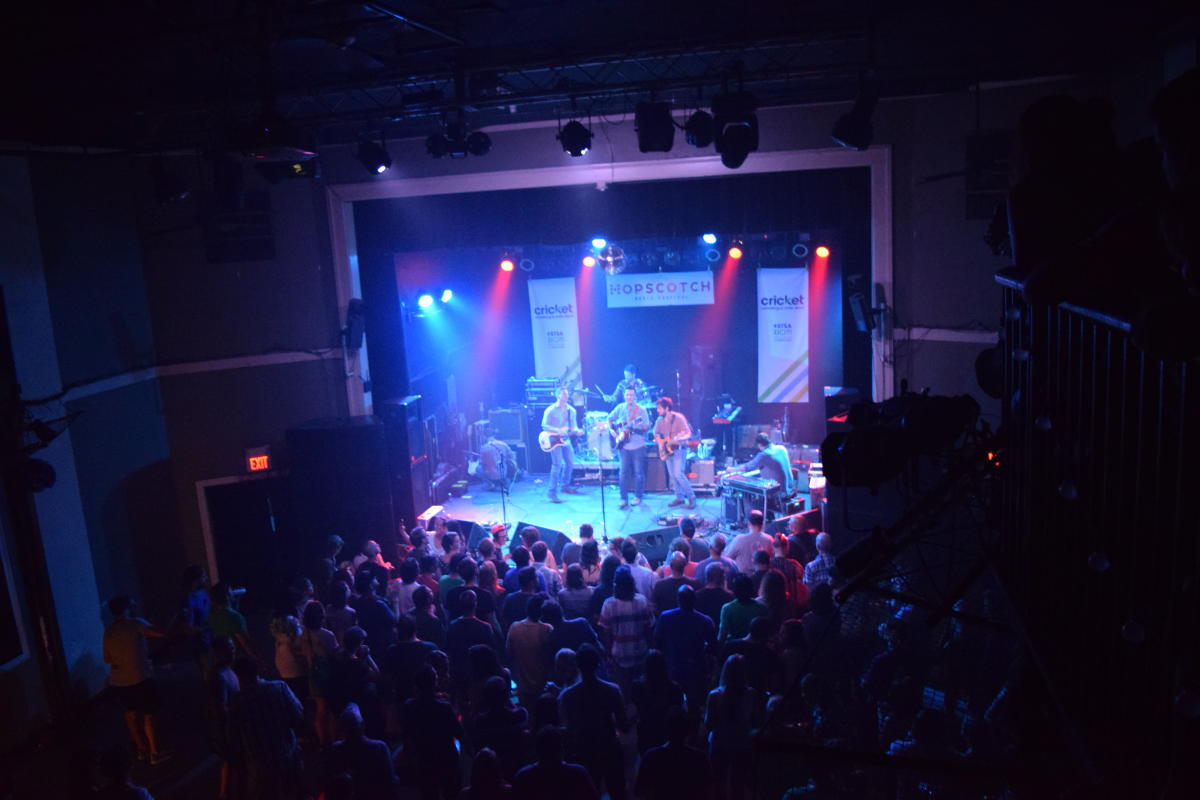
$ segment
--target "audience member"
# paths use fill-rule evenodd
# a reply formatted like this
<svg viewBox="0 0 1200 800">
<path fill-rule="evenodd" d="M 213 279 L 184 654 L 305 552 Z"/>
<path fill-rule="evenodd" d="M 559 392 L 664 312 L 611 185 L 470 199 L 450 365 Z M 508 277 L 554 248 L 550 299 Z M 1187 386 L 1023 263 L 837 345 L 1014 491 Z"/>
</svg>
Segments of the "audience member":
<svg viewBox="0 0 1200 800">
<path fill-rule="evenodd" d="M 278 609 L 271 622 L 269 627 L 274 643 L 274 666 L 279 676 L 289 687 L 301 702 L 308 697 L 307 663 L 302 652 L 301 643 L 303 628 L 299 620 L 292 614 L 291 605 Z"/>
<path fill-rule="evenodd" d="M 523 707 L 531 711 L 537 697 L 542 693 L 547 677 L 547 666 L 545 654 L 548 640 L 553 630 L 551 626 L 541 620 L 544 596 L 539 594 L 530 597 L 526 605 L 526 616 L 512 624 L 507 633 L 506 650 L 515 673 L 518 696 Z"/>
<path fill-rule="evenodd" d="M 458 576 L 455 572 L 456 559 L 464 555 L 459 535 L 456 531 L 447 530 L 441 540 L 442 553 L 439 559 L 441 569 L 443 573 L 440 596 L 444 596 L 446 590 L 457 583 Z M 451 579 L 448 583 L 447 578 Z"/>
<path fill-rule="evenodd" d="M 136 614 L 136 603 L 129 596 L 116 596 L 107 603 L 113 620 L 106 629 L 103 638 L 103 659 L 111 667 L 110 686 L 124 708 L 124 722 L 140 759 L 148 759 L 153 765 L 169 759 L 170 754 L 160 748 L 158 738 L 157 715 L 160 704 L 158 688 L 150 659 L 147 638 L 160 638 L 166 636 L 164 632 Z"/>
<path fill-rule="evenodd" d="M 534 543 L 530 551 L 533 561 L 533 565 L 543 579 L 546 593 L 551 597 L 555 597 L 562 588 L 562 583 L 559 573 L 548 565 L 548 558 L 552 557 L 546 542 L 539 541 Z"/>
<path fill-rule="evenodd" d="M 669 572 L 667 577 L 660 578 L 655 584 L 653 590 L 653 606 L 658 613 L 671 610 L 677 607 L 679 590 L 683 586 L 692 587 L 692 581 L 685 577 L 685 568 L 690 565 L 684 552 L 677 551 L 672 555 L 668 566 Z"/>
<path fill-rule="evenodd" d="M 767 608 L 754 598 L 754 583 L 748 575 L 740 574 L 734 578 L 733 585 L 734 599 L 721 608 L 718 637 L 722 641 L 741 638 L 749 633 L 749 627 L 752 620 L 767 613 Z"/>
<path fill-rule="evenodd" d="M 331 743 L 333 718 L 329 700 L 332 690 L 334 658 L 339 650 L 337 639 L 325 626 L 325 610 L 320 602 L 312 602 L 305 608 L 303 616 L 304 632 L 301 644 L 301 651 L 307 663 L 307 672 L 309 680 L 309 696 L 314 699 L 315 713 L 315 729 L 319 744 L 326 746 Z"/>
<path fill-rule="evenodd" d="M 542 621 L 550 625 L 553 629 L 546 641 L 546 655 L 551 658 L 559 651 L 566 648 L 574 652 L 586 643 L 598 648 L 600 644 L 591 625 L 583 618 L 564 619 L 564 609 L 557 603 L 548 600 L 542 607 Z"/>
<path fill-rule="evenodd" d="M 687 554 L 690 562 L 696 564 L 710 557 L 710 548 L 704 541 L 695 539 L 696 526 L 695 521 L 691 516 L 684 516 L 679 522 L 679 537 L 672 544 L 672 550 L 679 541 L 687 542 L 689 548 Z"/>
<path fill-rule="evenodd" d="M 656 572 L 656 583 L 671 576 L 670 562 L 675 555 L 682 555 L 684 562 L 683 576 L 690 579 L 695 575 L 696 562 L 690 561 L 690 544 L 685 540 L 681 538 L 675 540 L 670 546 L 668 553 L 662 564 Z"/>
<path fill-rule="evenodd" d="M 720 685 L 709 693 L 705 713 L 705 725 L 708 731 L 708 748 L 714 779 L 715 797 L 719 800 L 744 797 L 753 782 L 750 770 L 753 762 L 751 752 L 753 732 L 761 726 L 764 709 L 764 696 L 748 684 L 745 657 L 735 654 L 726 659 L 721 674 Z"/>
<path fill-rule="evenodd" d="M 759 617 L 751 621 L 749 633 L 744 637 L 727 641 L 722 654 L 724 659 L 736 653 L 745 658 L 746 679 L 749 686 L 763 692 L 769 692 L 776 689 L 780 667 L 779 658 L 771 640 L 773 628 L 769 618 Z"/>
<path fill-rule="evenodd" d="M 656 579 L 656 575 L 648 566 L 644 566 L 638 563 L 639 550 L 632 540 L 626 540 L 621 547 L 621 555 L 634 581 L 637 593 L 641 594 L 648 603 L 652 602 L 653 590 Z"/>
<path fill-rule="evenodd" d="M 601 661 L 600 652 L 590 646 L 582 646 L 576 656 L 580 679 L 561 693 L 559 700 L 560 714 L 567 741 L 567 752 L 587 769 L 597 787 L 604 786 L 612 800 L 625 800 L 626 791 L 624 759 L 618 735 L 629 727 L 621 691 L 617 686 L 599 678 L 597 674 Z M 567 786 L 558 786 L 562 797 L 574 797 L 566 791 Z M 588 796 L 595 796 L 594 792 L 589 792 Z"/>
<path fill-rule="evenodd" d="M 330 695 L 331 709 L 338 713 L 349 703 L 356 703 L 366 716 L 366 730 L 371 736 L 382 737 L 385 733 L 385 725 L 377 687 L 382 674 L 370 651 L 365 632 L 359 626 L 347 630 L 344 637 L 344 646 L 334 657 Z"/>
<path fill-rule="evenodd" d="M 817 554 L 815 543 L 815 537 L 818 531 L 806 527 L 806 519 L 801 515 L 797 514 L 788 518 L 788 557 L 803 565 L 815 558 Z"/>
<path fill-rule="evenodd" d="M 472 725 L 476 745 L 494 750 L 499 758 L 504 776 L 511 780 L 526 762 L 524 730 L 528 717 L 526 709 L 512 706 L 510 697 L 509 684 L 503 677 L 491 676 L 484 683 Z"/>
<path fill-rule="evenodd" d="M 723 566 L 726 580 L 731 581 L 733 576 L 739 572 L 736 562 L 724 555 L 727 540 L 724 534 L 718 533 L 709 544 L 709 556 L 698 563 L 695 574 L 698 579 L 707 580 L 708 567 L 713 563 L 717 563 Z"/>
<path fill-rule="evenodd" d="M 619 568 L 614 579 L 614 595 L 604 602 L 599 621 L 611 658 L 614 676 L 623 693 L 628 694 L 633 680 L 640 672 L 649 647 L 653 626 L 653 617 L 645 597 L 637 593 L 631 568 L 628 564 Z"/>
<path fill-rule="evenodd" d="M 456 797 L 460 789 L 459 752 L 455 742 L 463 741 L 463 729 L 451 704 L 438 696 L 438 674 L 433 666 L 425 666 L 415 676 L 415 696 L 405 703 L 404 714 L 405 754 L 412 771 L 416 775 L 423 800 L 450 800 Z"/>
<path fill-rule="evenodd" d="M 582 765 L 564 762 L 562 735 L 556 727 L 548 726 L 538 731 L 535 742 L 536 761 L 519 771 L 513 783 L 513 795 L 524 800 L 557 800 L 562 797 L 582 800 L 600 800 L 595 787 L 587 772 Z M 610 790 L 610 796 L 615 800 L 623 800 L 624 792 L 619 797 Z"/>
<path fill-rule="evenodd" d="M 569 648 L 564 647 L 557 650 L 554 655 L 552 671 L 552 680 L 547 685 L 546 693 L 554 697 L 557 706 L 557 699 L 564 689 L 574 684 L 578 679 L 579 673 L 577 663 L 576 651 Z M 555 718 L 559 717 L 556 710 Z M 596 647 L 598 653 L 600 648 Z"/>
<path fill-rule="evenodd" d="M 771 557 L 769 552 L 761 550 L 755 552 L 752 558 L 753 566 L 752 570 L 749 574 L 753 582 L 754 591 L 757 595 L 760 590 L 761 584 L 770 568 L 769 566 Z"/>
<path fill-rule="evenodd" d="M 832 542 L 828 533 L 819 533 L 815 539 L 815 546 L 818 554 L 816 558 L 806 564 L 803 578 L 804 582 L 809 588 L 811 593 L 815 586 L 823 583 L 832 585 L 832 571 L 835 566 L 836 560 L 832 552 Z"/>
<path fill-rule="evenodd" d="M 467 589 L 458 596 L 461 615 L 449 625 L 446 635 L 445 651 L 449 657 L 451 678 L 457 696 L 461 697 L 465 696 L 470 678 L 470 666 L 468 652 L 472 646 L 482 644 L 494 648 L 498 645 L 491 625 L 476 617 L 477 595 L 473 589 Z"/>
<path fill-rule="evenodd" d="M 917 713 L 908 738 L 892 741 L 888 749 L 888 756 L 904 756 L 928 759 L 938 761 L 954 758 L 953 749 L 946 743 L 944 713 L 926 707 Z M 897 773 L 896 800 L 915 800 L 932 796 L 942 796 L 949 784 L 942 775 L 936 772 L 906 769 Z"/>
<path fill-rule="evenodd" d="M 822 582 L 813 589 L 809 599 L 809 610 L 801 620 L 804 631 L 806 646 L 810 654 L 820 647 L 827 651 L 836 649 L 837 627 L 837 608 L 833 599 L 832 587 Z"/>
<path fill-rule="evenodd" d="M 507 571 L 502 580 L 505 590 L 511 595 L 521 591 L 519 580 L 520 571 L 526 567 L 529 567 L 532 557 L 529 550 L 522 545 L 518 545 L 512 552 L 514 566 Z M 545 592 L 547 588 L 544 577 L 535 570 L 536 581 L 538 586 L 537 591 Z"/>
<path fill-rule="evenodd" d="M 581 558 L 582 548 L 587 542 L 594 541 L 594 530 L 592 525 L 588 523 L 583 523 L 579 529 L 579 541 L 575 542 L 568 542 L 563 548 L 561 554 L 561 559 L 563 567 L 565 568 L 573 564 L 579 563 Z"/>
<path fill-rule="evenodd" d="M 727 575 L 725 565 L 711 560 L 705 570 L 704 577 L 706 582 L 703 588 L 696 592 L 696 610 L 711 619 L 715 625 L 719 623 L 721 611 L 724 605 L 733 600 L 733 593 L 725 588 Z"/>
<path fill-rule="evenodd" d="M 388 605 L 377 593 L 379 582 L 372 573 L 365 571 L 357 574 L 355 580 L 355 588 L 356 596 L 351 601 L 357 615 L 357 625 L 366 632 L 368 645 L 383 653 L 395 640 L 395 627 L 396 619 Z"/>
<path fill-rule="evenodd" d="M 387 591 L 387 598 L 394 614 L 398 617 L 412 612 L 413 606 L 412 596 L 419 585 L 417 581 L 419 573 L 419 566 L 416 560 L 409 558 L 400 562 L 397 571 L 397 576 L 389 581 Z"/>
<path fill-rule="evenodd" d="M 437 557 L 431 554 L 423 557 L 419 560 L 419 572 L 417 582 L 429 589 L 435 603 L 438 599 L 439 584 L 438 586 L 439 577 L 438 575 L 439 563 Z"/>
<path fill-rule="evenodd" d="M 738 536 L 729 547 L 727 556 L 736 563 L 740 573 L 747 574 L 753 572 L 753 556 L 755 552 L 761 551 L 772 552 L 772 538 L 763 532 L 765 519 L 761 510 L 755 509 L 749 513 L 749 528 L 747 532 Z"/>
<path fill-rule="evenodd" d="M 671 678 L 682 686 L 688 699 L 689 708 L 697 715 L 702 707 L 709 682 L 709 658 L 717 650 L 716 629 L 713 620 L 696 610 L 696 594 L 691 587 L 681 586 L 677 591 L 677 608 L 663 613 L 659 616 L 654 632 L 654 646 L 665 655 L 668 671 Z M 720 565 L 713 565 L 715 569 L 720 570 Z"/>
<path fill-rule="evenodd" d="M 598 584 L 592 595 L 589 611 L 588 619 L 593 622 L 598 621 L 604 602 L 613 594 L 613 583 L 617 569 L 623 564 L 622 559 L 612 554 L 606 556 L 601 566 L 600 576 Z"/>
<path fill-rule="evenodd" d="M 489 622 L 493 619 L 496 607 L 494 594 L 481 591 L 478 581 L 478 567 L 473 559 L 469 557 L 464 557 L 457 562 L 456 568 L 462 583 L 458 586 L 451 588 L 444 594 L 446 617 L 451 622 L 458 617 L 461 609 L 461 603 L 459 599 L 466 590 L 473 590 L 476 596 L 476 615 L 479 619 Z"/>
<path fill-rule="evenodd" d="M 413 696 L 414 690 L 413 682 L 417 671 L 427 664 L 430 656 L 438 648 L 434 643 L 420 640 L 417 635 L 416 626 L 412 618 L 407 616 L 401 616 L 397 622 L 397 641 L 383 655 L 381 669 L 392 699 L 398 709 Z"/>
<path fill-rule="evenodd" d="M 356 610 L 348 604 L 352 594 L 349 586 L 341 581 L 336 581 L 329 587 L 327 594 L 329 601 L 326 610 L 325 627 L 332 631 L 340 644 L 345 631 L 358 624 Z"/>
<path fill-rule="evenodd" d="M 340 567 L 340 562 L 338 558 L 345 544 L 343 538 L 335 534 L 331 534 L 326 538 L 325 551 L 316 564 L 313 576 L 319 586 L 327 587 Z"/>
<path fill-rule="evenodd" d="M 694 720 L 680 709 L 670 711 L 665 721 L 667 742 L 644 753 L 638 769 L 634 787 L 636 795 L 647 800 L 674 800 L 681 797 L 691 800 L 707 800 L 712 796 L 713 776 L 707 753 L 686 743 L 694 730 Z"/>
<path fill-rule="evenodd" d="M 240 652 L 257 661 L 261 662 L 249 637 L 246 619 L 233 605 L 233 592 L 228 583 L 222 581 L 212 586 L 210 590 L 211 609 L 209 619 L 209 625 L 214 635 L 226 635 L 235 642 Z"/>
<path fill-rule="evenodd" d="M 512 788 L 506 779 L 499 758 L 495 752 L 489 748 L 485 747 L 476 753 L 471 768 L 469 785 L 460 792 L 457 800 L 513 800 Z"/>
<path fill-rule="evenodd" d="M 473 645 L 468 652 L 468 659 L 470 666 L 470 681 L 467 697 L 467 709 L 477 709 L 481 707 L 483 692 L 488 680 L 493 677 L 500 678 L 507 688 L 511 683 L 511 673 L 501 665 L 497 650 L 489 645 Z"/>
<path fill-rule="evenodd" d="M 521 530 L 521 539 L 524 547 L 532 553 L 534 544 L 541 540 L 541 535 L 537 528 L 533 526 L 527 526 Z M 554 556 L 551 552 L 547 556 L 545 563 L 548 568 L 554 570 L 559 567 Z"/>
<path fill-rule="evenodd" d="M 232 749 L 246 769 L 248 781 L 248 796 L 256 798 L 300 798 L 302 794 L 301 782 L 303 767 L 295 731 L 304 724 L 303 707 L 284 682 L 264 680 L 260 677 L 257 662 L 243 656 L 234 663 L 233 669 L 238 679 L 240 691 L 229 699 L 229 725 Z"/>
<path fill-rule="evenodd" d="M 563 607 L 564 614 L 567 618 L 586 617 L 589 611 L 591 599 L 594 589 L 585 583 L 583 570 L 578 563 L 574 563 L 566 568 L 566 584 L 557 594 L 558 603 Z"/>
<path fill-rule="evenodd" d="M 212 669 L 206 684 L 205 714 L 207 723 L 209 747 L 221 762 L 218 800 L 228 800 L 232 791 L 233 767 L 228 720 L 229 700 L 240 690 L 238 680 L 232 669 L 235 653 L 234 643 L 227 636 L 217 636 L 212 643 Z"/>
<path fill-rule="evenodd" d="M 342 711 L 339 718 L 343 738 L 331 747 L 328 757 L 327 770 L 331 775 L 348 774 L 353 778 L 354 800 L 391 800 L 395 797 L 396 781 L 389 748 L 386 742 L 366 737 L 362 714 L 356 704 L 350 703 Z"/>
<path fill-rule="evenodd" d="M 809 592 L 807 585 L 803 582 L 804 574 L 803 562 L 798 562 L 790 557 L 790 543 L 786 536 L 780 534 L 774 538 L 773 550 L 774 554 L 769 563 L 770 569 L 779 571 L 783 576 L 785 580 L 787 595 L 795 606 L 802 608 L 806 606 Z"/>
<path fill-rule="evenodd" d="M 770 569 L 764 577 L 759 589 L 759 601 L 763 604 L 767 611 L 766 617 L 770 623 L 771 634 L 774 635 L 785 620 L 795 618 L 799 612 L 799 608 L 787 591 L 787 582 L 783 574 L 778 570 Z"/>
<path fill-rule="evenodd" d="M 594 587 L 600 582 L 601 562 L 600 545 L 594 540 L 589 540 L 582 545 L 579 563 L 582 571 L 584 583 L 590 587 Z"/>
<path fill-rule="evenodd" d="M 538 588 L 540 577 L 534 567 L 526 566 L 520 568 L 517 576 L 518 592 L 506 594 L 501 611 L 501 622 L 503 631 L 507 631 L 513 623 L 525 618 L 529 601 L 535 594 Z"/>
<path fill-rule="evenodd" d="M 367 540 L 363 545 L 360 553 L 356 554 L 351 562 L 352 573 L 356 575 L 364 571 L 370 572 L 381 585 L 385 583 L 389 576 L 392 568 L 391 564 L 383 559 L 379 544 L 373 540 Z"/>
<path fill-rule="evenodd" d="M 668 714 L 675 709 L 686 710 L 686 702 L 683 688 L 669 676 L 666 656 L 660 651 L 652 649 L 647 653 L 644 675 L 633 682 L 631 699 L 637 710 L 637 749 L 642 753 L 665 742 L 667 738 L 666 721 Z"/>
<path fill-rule="evenodd" d="M 414 622 L 418 636 L 421 640 L 431 642 L 436 645 L 439 649 L 445 646 L 445 627 L 437 612 L 434 593 L 426 586 L 422 585 L 413 594 L 414 609 L 411 616 Z"/>
</svg>

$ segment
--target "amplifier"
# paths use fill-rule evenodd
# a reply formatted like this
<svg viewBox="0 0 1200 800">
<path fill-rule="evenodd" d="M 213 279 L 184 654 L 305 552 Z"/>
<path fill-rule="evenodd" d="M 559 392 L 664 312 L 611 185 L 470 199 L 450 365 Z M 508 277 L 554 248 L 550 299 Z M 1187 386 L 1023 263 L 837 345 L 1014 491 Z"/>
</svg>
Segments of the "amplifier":
<svg viewBox="0 0 1200 800">
<path fill-rule="evenodd" d="M 497 438 L 510 444 L 525 441 L 526 433 L 525 410 L 521 408 L 509 408 L 507 409 L 494 409 L 489 411 L 489 420 L 491 431 Z"/>
<path fill-rule="evenodd" d="M 714 484 L 715 480 L 715 468 L 713 459 L 701 459 L 693 462 L 692 467 L 692 471 L 689 475 L 692 486 L 708 486 Z"/>
<path fill-rule="evenodd" d="M 660 492 L 671 491 L 668 481 L 665 463 L 659 457 L 655 448 L 646 448 L 645 453 L 645 492 Z"/>
</svg>

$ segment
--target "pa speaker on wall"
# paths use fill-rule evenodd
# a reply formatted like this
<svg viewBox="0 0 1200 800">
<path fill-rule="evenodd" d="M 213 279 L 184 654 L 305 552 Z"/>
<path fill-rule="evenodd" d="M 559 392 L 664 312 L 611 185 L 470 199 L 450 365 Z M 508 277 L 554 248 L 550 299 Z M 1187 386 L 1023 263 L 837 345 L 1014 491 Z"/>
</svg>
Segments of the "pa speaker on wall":
<svg viewBox="0 0 1200 800">
<path fill-rule="evenodd" d="M 635 543 L 639 550 L 654 567 L 661 565 L 666 559 L 670 545 L 679 532 L 678 527 L 664 527 L 633 534 L 626 538 Z"/>
<path fill-rule="evenodd" d="M 521 532 L 527 527 L 535 528 L 539 534 L 539 540 L 545 542 L 556 561 L 560 560 L 562 550 L 571 539 L 562 532 L 525 522 L 519 522 L 510 535 L 510 541 L 514 546 L 521 543 Z"/>
<path fill-rule="evenodd" d="M 384 423 L 388 448 L 389 473 L 396 516 L 408 525 L 414 525 L 418 514 L 430 505 L 432 475 L 425 440 L 425 430 L 421 414 L 421 396 L 411 395 L 400 400 L 382 403 L 377 406 L 377 415 Z"/>
</svg>

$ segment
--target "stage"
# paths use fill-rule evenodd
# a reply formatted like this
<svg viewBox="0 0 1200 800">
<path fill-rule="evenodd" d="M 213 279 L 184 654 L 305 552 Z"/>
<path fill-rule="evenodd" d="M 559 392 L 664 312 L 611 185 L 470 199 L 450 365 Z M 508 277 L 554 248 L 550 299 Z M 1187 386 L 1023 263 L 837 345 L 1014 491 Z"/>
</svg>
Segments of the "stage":
<svg viewBox="0 0 1200 800">
<path fill-rule="evenodd" d="M 453 519 L 474 521 L 487 528 L 500 521 L 510 524 L 510 536 L 516 534 L 516 524 L 523 523 L 561 532 L 573 541 L 578 540 L 579 525 L 591 522 L 598 540 L 636 534 L 676 526 L 683 515 L 692 516 L 697 526 L 697 538 L 710 538 L 721 532 L 729 539 L 741 532 L 725 522 L 723 512 L 724 497 L 697 494 L 695 509 L 668 505 L 675 496 L 669 492 L 646 493 L 641 504 L 621 510 L 615 470 L 610 474 L 606 469 L 603 491 L 604 509 L 601 504 L 601 486 L 597 483 L 580 483 L 578 495 L 562 493 L 558 504 L 549 501 L 546 490 L 548 476 L 544 474 L 527 474 L 513 484 L 503 504 L 500 491 L 486 488 L 484 483 L 472 483 L 468 495 L 450 498 L 445 505 L 445 513 Z M 594 467 L 586 471 L 576 468 L 576 479 L 596 476 Z"/>
</svg>

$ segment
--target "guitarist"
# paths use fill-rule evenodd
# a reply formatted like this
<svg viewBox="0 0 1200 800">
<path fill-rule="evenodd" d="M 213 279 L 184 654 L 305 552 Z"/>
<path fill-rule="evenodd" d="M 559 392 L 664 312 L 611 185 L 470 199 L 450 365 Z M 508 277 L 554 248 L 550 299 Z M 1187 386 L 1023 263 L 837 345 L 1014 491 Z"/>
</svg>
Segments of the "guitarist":
<svg viewBox="0 0 1200 800">
<path fill-rule="evenodd" d="M 622 510 L 629 508 L 630 502 L 628 497 L 631 487 L 634 492 L 633 505 L 641 504 L 645 483 L 645 433 L 651 428 L 647 412 L 637 401 L 637 390 L 631 387 L 624 390 L 625 402 L 617 406 L 608 416 L 608 423 L 616 435 L 616 446 L 620 455 L 619 482 L 622 499 L 620 506 Z"/>
<path fill-rule="evenodd" d="M 559 386 L 556 403 L 547 407 L 543 414 L 542 430 L 563 438 L 563 443 L 551 450 L 552 463 L 549 481 L 548 497 L 552 503 L 561 503 L 558 493 L 559 489 L 568 494 L 579 494 L 573 486 L 573 462 L 574 452 L 571 438 L 582 433 L 578 428 L 576 410 L 568 401 L 569 391 L 567 387 Z"/>
<path fill-rule="evenodd" d="M 675 492 L 675 498 L 668 505 L 673 507 L 686 504 L 687 509 L 695 508 L 695 496 L 686 473 L 687 442 L 692 438 L 692 430 L 684 415 L 673 410 L 673 400 L 668 397 L 662 397 L 656 402 L 659 417 L 654 426 L 654 437 L 659 449 L 659 454 L 666 465 L 670 482 Z"/>
</svg>

